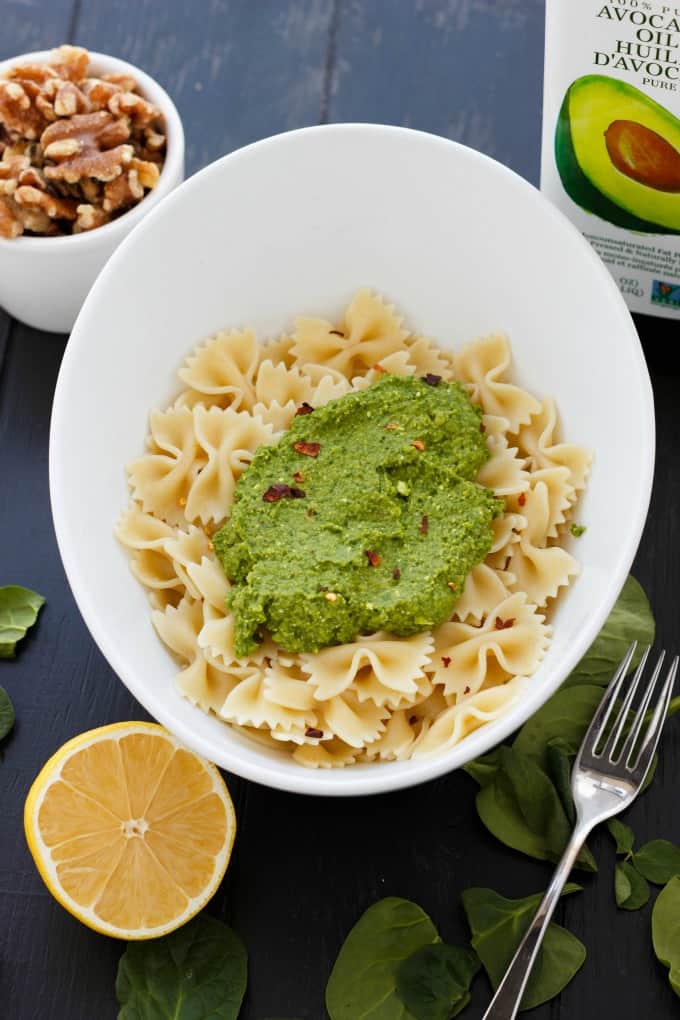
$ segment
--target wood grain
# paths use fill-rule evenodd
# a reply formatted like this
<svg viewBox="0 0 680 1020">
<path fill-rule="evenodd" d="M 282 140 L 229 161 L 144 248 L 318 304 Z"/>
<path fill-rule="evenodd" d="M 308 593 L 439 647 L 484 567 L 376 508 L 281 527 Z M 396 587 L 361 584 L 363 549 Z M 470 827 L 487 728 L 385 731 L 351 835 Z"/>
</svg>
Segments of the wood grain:
<svg viewBox="0 0 680 1020">
<path fill-rule="evenodd" d="M 431 0 L 397 4 L 384 0 L 218 0 L 113 3 L 0 0 L 0 56 L 70 40 L 137 62 L 167 86 L 179 105 L 188 137 L 188 171 L 261 136 L 326 120 L 378 120 L 434 131 L 484 150 L 535 181 L 538 175 L 543 5 L 537 0 Z M 64 741 L 81 730 L 119 719 L 146 717 L 98 653 L 78 614 L 61 566 L 50 520 L 47 469 L 49 414 L 65 338 L 19 327 L 0 312 L 0 580 L 33 586 L 48 598 L 41 619 L 14 663 L 0 663 L 0 681 L 13 696 L 19 720 L 0 761 L 0 1014 L 14 1020 L 111 1020 L 117 1015 L 113 986 L 121 945 L 88 932 L 52 901 L 38 878 L 20 834 L 24 794 L 42 763 Z M 455 773 L 412 791 L 358 800 L 321 800 L 282 794 L 229 777 L 240 823 L 232 866 L 210 910 L 236 927 L 250 953 L 250 987 L 241 1020 L 287 1015 L 322 1020 L 324 983 L 342 940 L 362 910 L 384 894 L 412 897 L 431 913 L 445 938 L 461 943 L 467 936 L 459 895 L 469 884 L 489 885 L 513 897 L 537 891 L 547 883 L 550 868 L 507 851 L 486 834 L 474 813 L 474 784 L 463 773 Z M 602 863 L 600 876 L 585 879 L 585 891 L 560 907 L 562 919 L 589 947 L 585 969 L 559 999 L 531 1013 L 535 1020 L 617 1016 L 617 1020 L 671 1020 L 679 1008 L 651 951 L 648 931 L 650 907 L 632 915 L 615 910 L 612 885 L 613 853 L 606 834 L 593 844 Z M 634 569 L 652 597 L 661 642 L 678 647 L 680 459 L 677 437 L 677 377 L 668 374 L 668 351 L 678 325 L 640 317 L 638 324 L 652 368 L 659 428 L 657 471 L 651 513 Z M 680 770 L 680 721 L 667 734 L 654 791 L 637 803 L 629 818 L 641 841 L 661 835 L 680 842 L 674 780 Z M 489 995 L 484 979 L 478 979 L 466 1019 L 480 1018 Z"/>
</svg>

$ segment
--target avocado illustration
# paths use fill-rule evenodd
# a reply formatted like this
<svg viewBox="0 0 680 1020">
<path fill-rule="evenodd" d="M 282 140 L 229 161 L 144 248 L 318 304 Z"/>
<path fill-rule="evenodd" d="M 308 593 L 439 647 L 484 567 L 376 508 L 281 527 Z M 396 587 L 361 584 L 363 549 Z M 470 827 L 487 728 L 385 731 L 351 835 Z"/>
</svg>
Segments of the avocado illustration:
<svg viewBox="0 0 680 1020">
<path fill-rule="evenodd" d="M 567 90 L 558 119 L 555 138 L 556 163 L 564 188 L 573 200 L 586 210 L 616 225 L 633 230 L 659 234 L 680 234 L 680 121 L 662 106 L 628 83 L 603 75 L 588 75 L 576 79 Z"/>
</svg>

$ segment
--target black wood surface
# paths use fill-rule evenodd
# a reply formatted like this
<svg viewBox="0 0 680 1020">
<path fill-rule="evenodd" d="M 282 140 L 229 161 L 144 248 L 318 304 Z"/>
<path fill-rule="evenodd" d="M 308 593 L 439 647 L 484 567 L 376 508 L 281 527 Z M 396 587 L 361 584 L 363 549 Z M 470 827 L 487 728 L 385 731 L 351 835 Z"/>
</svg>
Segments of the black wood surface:
<svg viewBox="0 0 680 1020">
<path fill-rule="evenodd" d="M 538 178 L 542 60 L 543 4 L 537 0 L 145 0 L 101 3 L 93 0 L 0 0 L 0 58 L 69 41 L 128 58 L 162 81 L 177 101 L 188 137 L 188 172 L 255 138 L 308 124 L 337 120 L 385 121 L 425 129 L 468 143 L 503 161 L 536 183 Z M 121 944 L 88 931 L 60 908 L 43 888 L 24 844 L 21 815 L 26 792 L 39 767 L 66 739 L 98 724 L 146 716 L 100 656 L 80 618 L 63 574 L 53 534 L 48 499 L 47 454 L 51 398 L 66 338 L 23 327 L 0 312 L 0 583 L 25 583 L 48 599 L 40 621 L 15 662 L 0 664 L 0 681 L 10 692 L 17 710 L 17 725 L 0 761 L 0 1016 L 20 1020 L 113 1020 L 117 1013 L 113 986 Z M 461 942 L 467 935 L 459 895 L 470 884 L 489 885 L 513 897 L 537 891 L 546 884 L 550 868 L 506 851 L 485 833 L 474 812 L 474 784 L 462 773 L 455 773 L 417 789 L 369 799 L 327 801 L 277 793 L 228 776 L 239 819 L 239 836 L 227 877 L 210 910 L 233 925 L 248 946 L 251 978 L 242 1020 L 280 1014 L 323 1020 L 323 993 L 330 966 L 347 931 L 369 903 L 389 893 L 413 898 L 432 914 L 444 937 Z M 650 949 L 649 907 L 632 915 L 615 910 L 612 855 L 604 835 L 593 840 L 603 862 L 600 874 L 560 908 L 562 919 L 589 947 L 584 970 L 559 999 L 534 1011 L 535 1020 L 606 1017 L 622 1020 L 664 1020 L 678 1015 L 680 1007 Z M 680 597 L 680 460 L 678 449 L 677 377 L 669 373 L 669 348 L 677 339 L 677 325 L 641 318 L 638 324 L 650 364 L 657 406 L 658 461 L 651 511 L 634 570 L 651 596 L 661 642 L 677 647 Z M 663 836 L 680 842 L 676 779 L 680 769 L 680 724 L 668 728 L 655 787 L 632 811 L 632 823 L 642 839 Z M 467 1017 L 480 1018 L 489 991 L 482 978 Z"/>
</svg>

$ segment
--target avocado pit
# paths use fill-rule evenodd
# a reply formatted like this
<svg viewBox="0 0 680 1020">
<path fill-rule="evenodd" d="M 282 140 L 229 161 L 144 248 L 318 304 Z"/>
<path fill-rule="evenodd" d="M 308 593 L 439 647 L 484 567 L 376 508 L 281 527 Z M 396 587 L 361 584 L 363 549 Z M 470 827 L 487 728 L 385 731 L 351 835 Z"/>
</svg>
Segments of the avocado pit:
<svg viewBox="0 0 680 1020">
<path fill-rule="evenodd" d="M 680 153 L 663 136 L 641 124 L 630 120 L 614 120 L 605 131 L 605 143 L 611 162 L 618 171 L 636 182 L 662 192 L 673 193 L 680 193 Z"/>
</svg>

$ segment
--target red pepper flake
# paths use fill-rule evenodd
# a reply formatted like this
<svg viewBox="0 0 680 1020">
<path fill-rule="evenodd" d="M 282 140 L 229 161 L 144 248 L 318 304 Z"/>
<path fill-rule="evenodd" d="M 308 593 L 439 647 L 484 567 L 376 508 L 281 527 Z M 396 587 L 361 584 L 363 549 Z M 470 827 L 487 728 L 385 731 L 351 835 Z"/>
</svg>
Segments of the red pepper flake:
<svg viewBox="0 0 680 1020">
<path fill-rule="evenodd" d="M 401 572 L 399 567 L 395 566 L 393 569 L 392 573 L 393 579 L 398 581 L 399 580 L 401 576 Z"/>
<path fill-rule="evenodd" d="M 515 623 L 515 618 L 509 618 L 504 621 L 500 617 L 496 617 L 495 622 L 495 630 L 510 629 Z"/>
<path fill-rule="evenodd" d="M 379 373 L 387 373 L 387 368 L 386 370 L 383 366 L 378 363 L 377 363 L 372 366 L 373 370 Z"/>
<path fill-rule="evenodd" d="M 344 332 L 334 329 L 333 330 L 329 330 L 329 335 L 335 335 L 344 338 L 345 336 Z"/>
<path fill-rule="evenodd" d="M 415 715 L 411 715 L 409 718 L 409 725 L 413 725 L 418 721 L 418 717 Z"/>
<path fill-rule="evenodd" d="M 306 512 L 306 516 L 310 519 L 314 517 L 315 515 L 315 511 L 312 507 L 308 508 Z"/>
<path fill-rule="evenodd" d="M 314 458 L 318 456 L 320 449 L 320 443 L 314 442 L 298 441 L 293 444 L 294 450 L 302 455 Z"/>
<path fill-rule="evenodd" d="M 376 552 L 372 550 L 365 550 L 365 554 L 368 560 L 370 566 L 375 567 L 379 566 L 381 562 L 381 556 Z"/>
<path fill-rule="evenodd" d="M 480 431 L 481 433 L 485 433 L 486 429 L 486 427 L 484 423 L 480 423 Z"/>
<path fill-rule="evenodd" d="M 307 415 L 313 413 L 314 407 L 307 402 L 305 401 L 296 409 L 294 417 Z"/>
<path fill-rule="evenodd" d="M 420 533 L 424 535 L 428 534 L 429 526 L 429 520 L 427 515 L 423 515 L 421 518 L 420 529 Z"/>
<path fill-rule="evenodd" d="M 319 739 L 323 737 L 323 731 L 317 728 L 313 727 L 307 727 L 305 732 L 305 736 L 311 738 Z"/>
<path fill-rule="evenodd" d="M 421 452 L 425 450 L 425 443 L 421 440 L 415 440 L 410 444 L 416 449 Z"/>
<path fill-rule="evenodd" d="M 522 507 L 526 504 L 526 494 L 527 493 L 523 492 L 519 494 L 518 499 L 518 505 Z"/>
<path fill-rule="evenodd" d="M 277 502 L 283 498 L 289 498 L 298 499 L 306 497 L 303 490 L 291 487 L 284 483 L 275 483 L 263 494 L 263 500 L 270 503 Z"/>
<path fill-rule="evenodd" d="M 463 693 L 464 695 L 468 695 L 472 689 L 468 686 L 467 685 L 464 689 Z"/>
<path fill-rule="evenodd" d="M 444 667 L 444 668 L 448 668 L 451 662 L 451 657 L 449 656 L 441 656 L 441 660 Z"/>
<path fill-rule="evenodd" d="M 428 372 L 422 379 L 425 383 L 436 388 L 443 378 L 439 375 L 433 374 Z"/>
<path fill-rule="evenodd" d="M 305 481 L 305 477 L 302 471 L 296 471 L 292 476 L 295 482 L 302 483 Z"/>
</svg>

